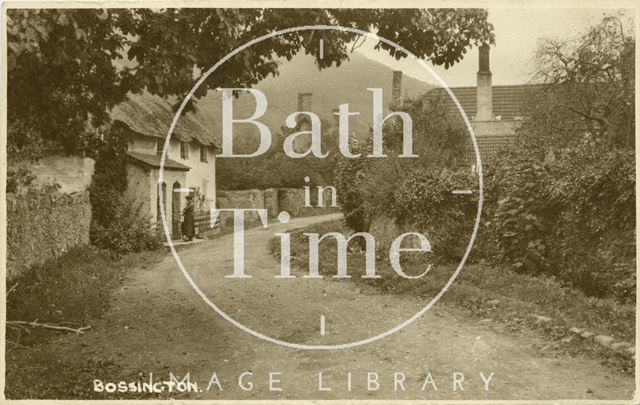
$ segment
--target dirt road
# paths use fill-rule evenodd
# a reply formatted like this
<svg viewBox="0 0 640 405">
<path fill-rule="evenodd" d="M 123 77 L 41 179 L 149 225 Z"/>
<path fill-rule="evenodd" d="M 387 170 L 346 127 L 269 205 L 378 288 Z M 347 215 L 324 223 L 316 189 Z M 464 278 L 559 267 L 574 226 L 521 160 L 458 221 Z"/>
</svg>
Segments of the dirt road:
<svg viewBox="0 0 640 405">
<path fill-rule="evenodd" d="M 190 394 L 189 398 L 251 399 L 335 399 L 339 398 L 382 399 L 561 399 L 631 399 L 633 389 L 633 378 L 620 375 L 586 358 L 573 358 L 549 351 L 547 343 L 533 334 L 497 333 L 488 327 L 440 303 L 417 321 L 392 336 L 357 348 L 331 351 L 292 349 L 261 340 L 232 325 L 207 306 L 188 284 L 171 256 L 167 255 L 159 264 L 137 271 L 115 297 L 113 307 L 103 318 L 92 323 L 94 330 L 83 336 L 66 336 L 52 342 L 46 350 L 57 351 L 60 356 L 76 356 L 115 363 L 124 378 L 135 376 L 144 381 L 152 371 L 157 379 L 164 379 L 170 371 L 180 377 L 189 372 L 201 392 Z M 181 259 L 196 283 L 216 305 L 243 324 L 269 336 L 300 344 L 335 344 L 361 339 L 386 330 L 416 312 L 424 303 L 417 299 L 378 294 L 348 280 L 294 278 L 278 280 L 279 264 L 269 252 L 267 246 L 274 233 L 332 219 L 327 216 L 298 219 L 263 230 L 255 229 L 246 232 L 245 272 L 252 278 L 234 279 L 224 277 L 233 273 L 233 237 L 229 235 L 179 250 Z M 237 381 L 244 372 L 251 372 L 242 378 L 243 389 Z M 321 316 L 325 321 L 321 331 Z M 87 390 L 93 387 L 87 380 Z M 269 391 L 269 372 L 272 380 Z"/>
</svg>

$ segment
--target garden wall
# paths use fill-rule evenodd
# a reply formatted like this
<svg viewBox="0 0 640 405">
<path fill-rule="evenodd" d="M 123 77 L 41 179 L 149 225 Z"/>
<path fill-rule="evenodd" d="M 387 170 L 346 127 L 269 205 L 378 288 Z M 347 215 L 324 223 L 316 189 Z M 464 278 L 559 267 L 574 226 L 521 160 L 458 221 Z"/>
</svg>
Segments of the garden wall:
<svg viewBox="0 0 640 405">
<path fill-rule="evenodd" d="M 233 190 L 227 191 L 219 190 L 217 196 L 217 204 L 219 209 L 245 208 L 267 209 L 269 218 L 275 218 L 280 212 L 287 211 L 293 217 L 299 217 L 321 215 L 338 212 L 338 208 L 331 207 L 331 192 L 327 190 L 323 195 L 323 207 L 315 207 L 317 200 L 317 193 L 315 189 L 311 189 L 311 200 L 313 207 L 304 207 L 304 188 L 273 188 L 264 190 L 253 189 L 249 190 Z M 230 230 L 233 225 L 232 213 L 222 213 L 220 217 L 220 225 L 223 232 Z M 257 212 L 245 215 L 246 227 L 253 227 L 261 225 Z"/>
<path fill-rule="evenodd" d="M 51 155 L 40 158 L 37 162 L 25 161 L 11 162 L 9 168 L 14 170 L 19 169 L 27 169 L 34 178 L 30 184 L 33 187 L 37 187 L 50 186 L 56 184 L 61 193 L 69 193 L 83 192 L 90 186 L 94 170 L 95 163 L 93 159 L 76 156 Z"/>
<path fill-rule="evenodd" d="M 7 279 L 12 279 L 30 266 L 40 264 L 46 260 L 60 256 L 74 246 L 89 244 L 89 231 L 91 219 L 91 208 L 88 191 L 66 194 L 58 192 L 40 191 L 30 191 L 24 194 L 7 194 L 6 198 L 7 216 Z"/>
</svg>

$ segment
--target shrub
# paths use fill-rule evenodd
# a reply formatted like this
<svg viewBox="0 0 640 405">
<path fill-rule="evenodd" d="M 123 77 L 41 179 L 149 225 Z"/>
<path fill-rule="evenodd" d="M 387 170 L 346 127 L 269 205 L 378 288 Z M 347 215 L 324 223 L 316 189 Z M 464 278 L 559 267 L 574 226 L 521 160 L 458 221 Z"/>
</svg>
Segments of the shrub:
<svg viewBox="0 0 640 405">
<path fill-rule="evenodd" d="M 133 201 L 128 201 L 124 195 L 127 187 L 126 156 L 127 145 L 122 129 L 116 125 L 99 129 L 103 134 L 101 144 L 97 149 L 95 168 L 90 194 L 90 199 L 92 207 L 92 220 L 90 232 L 90 238 L 92 243 L 99 247 L 111 250 L 117 253 L 124 253 L 156 248 L 160 245 L 160 239 L 151 228 L 148 222 L 141 213 L 142 205 Z"/>
<path fill-rule="evenodd" d="M 142 213 L 142 206 L 126 200 L 124 198 L 117 200 L 116 205 L 113 209 L 113 216 L 111 222 L 105 226 L 96 222 L 92 223 L 91 236 L 91 242 L 95 245 L 112 251 L 118 253 L 139 252 L 145 250 L 155 249 L 161 246 L 161 241 L 160 236 L 151 229 L 149 224 Z"/>
<path fill-rule="evenodd" d="M 560 231 L 555 260 L 568 269 L 567 276 L 575 281 L 589 294 L 601 296 L 607 294 L 613 294 L 623 301 L 633 300 L 635 295 L 632 286 L 635 281 L 635 161 L 633 151 L 610 150 L 594 142 L 588 142 L 575 149 L 566 153 L 558 162 L 564 171 L 552 191 L 552 196 L 563 208 L 558 227 Z"/>
<path fill-rule="evenodd" d="M 29 186 L 35 178 L 28 169 L 23 168 L 19 168 L 11 171 L 11 169 L 7 170 L 7 174 L 6 193 L 19 193 L 23 189 Z"/>
<path fill-rule="evenodd" d="M 119 126 L 111 126 L 97 129 L 102 133 L 100 145 L 96 146 L 94 173 L 90 190 L 90 197 L 92 208 L 92 221 L 96 226 L 107 227 L 114 221 L 121 201 L 127 186 L 126 156 L 127 145 L 124 134 Z"/>
<path fill-rule="evenodd" d="M 366 210 L 364 197 L 361 188 L 361 183 L 364 177 L 362 172 L 365 164 L 365 158 L 355 158 L 351 159 L 344 157 L 338 159 L 334 173 L 334 182 L 337 192 L 337 201 L 344 215 L 345 224 L 352 229 L 358 232 L 368 230 L 368 220 Z M 353 153 L 362 152 L 353 146 L 351 149 Z"/>
<path fill-rule="evenodd" d="M 481 224 L 472 259 L 481 258 L 520 273 L 533 274 L 543 273 L 572 284 L 591 296 L 613 296 L 623 303 L 635 300 L 635 162 L 633 150 L 612 149 L 610 144 L 591 135 L 583 135 L 574 141 L 558 145 L 548 143 L 520 132 L 516 144 L 500 152 L 497 158 L 485 163 L 485 197 Z M 392 124 L 384 146 L 391 148 L 386 159 L 342 159 L 336 170 L 336 186 L 346 225 L 357 231 L 367 231 L 372 219 L 382 215 L 392 218 L 398 225 L 428 234 L 437 258 L 446 261 L 458 260 L 466 247 L 477 208 L 477 199 L 451 194 L 454 189 L 468 188 L 475 189 L 476 179 L 468 173 L 461 172 L 446 163 L 455 161 L 447 151 L 432 153 L 438 163 L 438 167 L 430 161 L 395 158 L 391 151 L 398 147 L 397 130 Z M 451 130 L 446 125 L 438 126 L 430 125 L 433 131 L 440 127 L 445 135 Z M 428 142 L 432 148 L 439 143 Z"/>
<path fill-rule="evenodd" d="M 512 266 L 514 270 L 534 273 L 551 265 L 546 259 L 549 232 L 558 215 L 558 209 L 551 201 L 548 188 L 553 182 L 550 166 L 544 160 L 540 160 L 536 153 L 524 148 L 516 152 L 509 153 L 500 160 L 485 168 L 488 174 L 485 178 L 487 200 L 483 214 L 485 220 L 482 234 L 484 242 L 479 245 L 480 255 Z"/>
<path fill-rule="evenodd" d="M 621 301 L 634 300 L 633 288 L 635 281 L 635 169 L 632 151 L 612 150 L 606 146 L 587 138 L 569 148 L 555 149 L 517 146 L 503 158 L 488 167 L 486 179 L 488 199 L 484 215 L 486 219 L 479 251 L 487 258 L 511 266 L 517 271 L 529 273 L 544 272 L 574 284 L 590 295 L 600 296 L 613 295 Z"/>
<path fill-rule="evenodd" d="M 356 231 L 368 231 L 371 219 L 382 214 L 393 217 L 400 224 L 413 223 L 431 229 L 440 229 L 442 224 L 434 224 L 440 214 L 434 216 L 434 209 L 445 209 L 451 201 L 456 205 L 460 199 L 468 198 L 450 194 L 453 189 L 469 186 L 471 178 L 455 172 L 466 151 L 466 129 L 460 120 L 451 117 L 441 95 L 436 91 L 405 101 L 400 110 L 408 112 L 414 119 L 413 153 L 419 157 L 407 158 L 398 157 L 403 148 L 403 129 L 401 119 L 385 120 L 383 145 L 385 158 L 379 159 L 365 157 L 372 152 L 372 133 L 371 129 L 367 142 L 359 147 L 356 141 L 349 147 L 354 154 L 362 154 L 359 158 L 342 158 L 338 161 L 334 181 L 338 194 L 338 201 L 345 217 L 345 224 Z M 454 215 L 458 214 L 454 208 L 450 213 Z"/>
<path fill-rule="evenodd" d="M 458 189 L 474 189 L 475 179 L 468 173 L 444 169 L 439 171 L 426 171 L 418 169 L 405 173 L 401 181 L 394 185 L 394 189 L 388 206 L 387 215 L 395 219 L 399 225 L 406 225 L 413 230 L 426 233 L 433 246 L 434 253 L 441 259 L 446 261 L 459 260 L 464 252 L 470 237 L 477 211 L 477 202 L 476 193 L 472 196 L 452 194 L 452 191 Z"/>
</svg>

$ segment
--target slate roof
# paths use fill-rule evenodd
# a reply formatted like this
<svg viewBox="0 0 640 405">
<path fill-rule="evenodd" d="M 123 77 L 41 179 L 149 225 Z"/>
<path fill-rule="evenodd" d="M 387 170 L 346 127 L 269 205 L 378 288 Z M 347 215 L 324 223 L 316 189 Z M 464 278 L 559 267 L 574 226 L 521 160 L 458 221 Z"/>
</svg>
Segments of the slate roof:
<svg viewBox="0 0 640 405">
<path fill-rule="evenodd" d="M 493 112 L 494 116 L 500 116 L 502 120 L 512 120 L 516 117 L 524 117 L 526 114 L 526 107 L 527 103 L 543 91 L 547 85 L 543 84 L 526 84 L 524 85 L 512 85 L 492 86 L 492 96 Z M 477 109 L 476 86 L 470 87 L 452 87 L 451 89 L 462 106 L 466 114 L 472 119 L 477 113 Z M 446 100 L 448 109 L 451 114 L 459 114 L 457 107 L 443 88 L 437 88 L 428 93 L 428 96 L 433 97 L 440 95 L 444 95 Z"/>
<path fill-rule="evenodd" d="M 141 94 L 128 93 L 127 100 L 115 106 L 111 112 L 112 119 L 123 123 L 133 131 L 142 135 L 164 139 L 175 115 L 171 104 L 161 97 L 145 92 Z M 215 137 L 211 128 L 207 128 L 191 113 L 183 113 L 178 121 L 172 136 L 183 142 L 196 142 L 202 145 L 220 148 L 219 143 Z"/>
<path fill-rule="evenodd" d="M 137 163 L 142 163 L 143 165 L 150 166 L 156 168 L 160 168 L 161 156 L 156 155 L 152 154 L 148 154 L 133 152 L 127 152 L 127 155 Z M 166 157 L 164 165 L 164 169 L 183 171 L 189 171 L 191 168 L 188 166 Z"/>
</svg>

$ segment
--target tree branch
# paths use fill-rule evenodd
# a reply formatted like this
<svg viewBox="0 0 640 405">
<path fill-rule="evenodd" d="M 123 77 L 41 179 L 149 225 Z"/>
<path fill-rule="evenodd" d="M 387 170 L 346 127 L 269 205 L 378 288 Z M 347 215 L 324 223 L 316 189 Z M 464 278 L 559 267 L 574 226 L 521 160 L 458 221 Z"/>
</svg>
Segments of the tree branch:
<svg viewBox="0 0 640 405">
<path fill-rule="evenodd" d="M 351 48 L 351 51 L 349 52 L 353 53 L 353 52 L 364 44 L 366 40 L 366 37 L 362 35 L 359 35 L 355 40 Z M 362 37 L 362 41 L 358 44 L 358 40 Z"/>
<path fill-rule="evenodd" d="M 586 119 L 597 122 L 601 125 L 605 133 L 607 131 L 610 125 L 610 122 L 605 117 L 599 116 L 595 116 L 585 113 L 582 112 L 570 106 L 562 104 L 558 105 L 558 107 L 560 107 L 565 108 L 585 118 Z"/>
<path fill-rule="evenodd" d="M 87 330 L 91 328 L 91 326 L 86 326 L 78 328 L 73 328 L 62 326 L 50 324 L 39 323 L 36 321 L 29 322 L 27 321 L 7 321 L 6 324 L 9 325 L 15 325 L 35 327 L 39 327 L 47 329 L 57 330 L 77 333 L 78 334 L 83 334 Z"/>
</svg>

